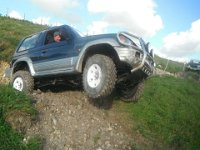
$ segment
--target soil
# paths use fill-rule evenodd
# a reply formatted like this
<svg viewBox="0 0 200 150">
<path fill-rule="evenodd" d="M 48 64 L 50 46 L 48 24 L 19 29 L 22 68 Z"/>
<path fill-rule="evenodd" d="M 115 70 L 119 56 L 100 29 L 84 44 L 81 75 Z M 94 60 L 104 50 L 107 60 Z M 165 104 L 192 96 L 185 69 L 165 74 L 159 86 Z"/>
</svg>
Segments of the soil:
<svg viewBox="0 0 200 150">
<path fill-rule="evenodd" d="M 133 149 L 133 140 L 131 136 L 127 125 L 123 124 L 122 119 L 116 109 L 112 107 L 112 98 L 105 100 L 92 101 L 86 97 L 84 93 L 80 90 L 66 89 L 66 87 L 59 87 L 58 90 L 55 88 L 46 89 L 45 91 L 35 91 L 32 95 L 35 101 L 35 105 L 39 112 L 38 120 L 31 128 L 27 130 L 26 139 L 34 135 L 39 135 L 44 139 L 43 146 L 43 150 L 110 150 L 126 150 Z"/>
<path fill-rule="evenodd" d="M 0 84 L 8 84 L 9 83 L 9 79 L 5 77 L 4 78 L 4 73 L 5 69 L 9 67 L 9 64 L 3 61 L 0 61 Z"/>
</svg>

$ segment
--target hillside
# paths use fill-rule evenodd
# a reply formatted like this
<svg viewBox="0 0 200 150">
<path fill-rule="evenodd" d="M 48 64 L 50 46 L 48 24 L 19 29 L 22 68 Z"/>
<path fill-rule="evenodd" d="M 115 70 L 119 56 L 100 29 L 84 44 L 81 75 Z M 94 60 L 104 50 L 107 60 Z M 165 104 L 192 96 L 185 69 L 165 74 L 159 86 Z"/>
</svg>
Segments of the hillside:
<svg viewBox="0 0 200 150">
<path fill-rule="evenodd" d="M 0 56 L 0 60 L 3 60 L 9 62 L 16 47 L 22 38 L 31 34 L 39 31 L 43 29 L 47 28 L 47 26 L 45 26 L 34 24 L 28 21 L 23 20 L 19 20 L 7 17 L 0 17 Z"/>
</svg>

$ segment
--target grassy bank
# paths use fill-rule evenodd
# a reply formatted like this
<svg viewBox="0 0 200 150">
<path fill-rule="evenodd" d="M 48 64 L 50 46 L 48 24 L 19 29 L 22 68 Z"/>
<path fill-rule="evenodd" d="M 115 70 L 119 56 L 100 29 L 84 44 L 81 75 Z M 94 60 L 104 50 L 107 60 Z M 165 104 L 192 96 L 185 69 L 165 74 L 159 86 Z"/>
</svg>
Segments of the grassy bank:
<svg viewBox="0 0 200 150">
<path fill-rule="evenodd" d="M 19 118 L 20 118 L 24 117 L 20 115 L 25 114 L 26 116 L 30 116 L 31 119 L 34 119 L 36 116 L 36 112 L 35 108 L 32 107 L 31 100 L 29 97 L 22 93 L 18 92 L 11 88 L 5 85 L 0 85 L 0 150 L 12 150 L 16 149 L 23 150 L 36 150 L 40 149 L 41 143 L 40 139 L 38 138 L 33 138 L 28 141 L 28 143 L 23 143 L 24 135 L 16 130 L 18 130 L 17 128 L 13 130 L 13 126 L 12 128 L 10 124 L 18 126 L 17 124 L 12 124 L 12 122 L 8 122 L 12 116 L 16 118 L 13 118 L 13 121 Z M 15 123 L 19 123 L 21 122 L 17 122 Z"/>
<path fill-rule="evenodd" d="M 120 109 L 128 114 L 133 123 L 132 127 L 134 131 L 137 130 L 145 137 L 154 143 L 161 143 L 165 145 L 171 149 L 195 149 L 193 150 L 200 149 L 200 99 L 199 101 L 200 93 L 200 85 L 191 80 L 187 80 L 179 79 L 172 77 L 153 77 L 146 81 L 144 94 L 141 98 L 138 103 L 133 104 L 127 104 L 119 102 L 122 108 L 124 109 Z"/>
<path fill-rule="evenodd" d="M 22 38 L 29 35 L 42 30 L 43 29 L 47 28 L 47 26 L 45 26 L 34 24 L 28 21 L 15 19 L 7 17 L 0 17 L 0 38 L 1 36 L 0 43 L 0 60 L 3 60 L 9 62 L 12 55 L 16 47 Z"/>
</svg>

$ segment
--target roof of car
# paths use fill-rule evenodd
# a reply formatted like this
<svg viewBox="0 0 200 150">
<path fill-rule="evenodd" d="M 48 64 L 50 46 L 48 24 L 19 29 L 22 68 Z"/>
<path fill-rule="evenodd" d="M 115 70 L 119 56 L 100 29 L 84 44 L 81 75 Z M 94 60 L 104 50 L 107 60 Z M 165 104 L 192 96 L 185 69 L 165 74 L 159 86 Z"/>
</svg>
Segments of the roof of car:
<svg viewBox="0 0 200 150">
<path fill-rule="evenodd" d="M 67 25 L 59 25 L 61 26 L 56 26 L 50 27 L 44 30 L 44 31 L 47 30 L 53 30 L 59 28 L 66 27 L 70 27 Z"/>
</svg>

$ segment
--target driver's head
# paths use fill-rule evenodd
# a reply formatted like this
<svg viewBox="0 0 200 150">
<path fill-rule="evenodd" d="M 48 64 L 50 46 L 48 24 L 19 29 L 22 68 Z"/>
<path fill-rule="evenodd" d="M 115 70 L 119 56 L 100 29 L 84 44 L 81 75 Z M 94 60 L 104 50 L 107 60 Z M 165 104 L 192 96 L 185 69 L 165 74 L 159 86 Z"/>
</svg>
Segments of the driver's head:
<svg viewBox="0 0 200 150">
<path fill-rule="evenodd" d="M 54 41 L 56 42 L 60 42 L 61 40 L 61 33 L 59 31 L 55 31 L 57 32 L 54 32 Z"/>
</svg>

